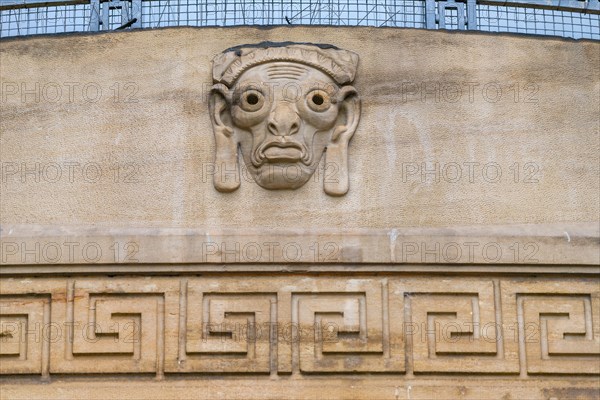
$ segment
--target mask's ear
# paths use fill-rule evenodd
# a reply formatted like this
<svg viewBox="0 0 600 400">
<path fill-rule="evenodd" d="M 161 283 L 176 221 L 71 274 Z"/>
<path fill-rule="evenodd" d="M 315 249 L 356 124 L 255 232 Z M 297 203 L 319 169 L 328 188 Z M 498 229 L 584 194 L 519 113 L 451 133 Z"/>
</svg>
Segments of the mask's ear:
<svg viewBox="0 0 600 400">
<path fill-rule="evenodd" d="M 213 176 L 213 183 L 215 188 L 221 192 L 230 192 L 239 188 L 240 184 L 240 176 L 238 158 L 238 144 L 233 134 L 233 130 L 230 120 L 226 115 L 228 111 L 228 102 L 229 90 L 224 84 L 217 84 L 213 86 L 210 97 L 209 108 L 215 139 L 216 146 L 215 163 L 215 173 Z"/>
<path fill-rule="evenodd" d="M 327 148 L 325 156 L 325 168 L 332 167 L 336 173 L 329 179 L 325 173 L 324 184 L 324 190 L 328 195 L 335 196 L 341 196 L 347 193 L 349 186 L 348 161 L 348 145 L 357 128 L 360 116 L 360 102 L 355 88 L 351 86 L 345 86 L 338 91 L 338 101 L 342 102 L 340 110 L 340 122 L 333 131 L 331 141 Z"/>
</svg>

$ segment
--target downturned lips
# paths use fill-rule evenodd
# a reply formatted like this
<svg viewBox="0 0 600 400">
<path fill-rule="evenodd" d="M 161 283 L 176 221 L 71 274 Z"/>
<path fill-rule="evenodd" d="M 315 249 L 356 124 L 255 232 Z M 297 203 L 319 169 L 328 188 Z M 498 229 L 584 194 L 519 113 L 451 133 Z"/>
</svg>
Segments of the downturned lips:
<svg viewBox="0 0 600 400">
<path fill-rule="evenodd" d="M 271 142 L 262 149 L 261 154 L 267 161 L 272 163 L 281 162 L 290 162 L 288 163 L 296 162 L 302 159 L 303 154 L 303 150 L 300 144 L 293 142 Z"/>
</svg>

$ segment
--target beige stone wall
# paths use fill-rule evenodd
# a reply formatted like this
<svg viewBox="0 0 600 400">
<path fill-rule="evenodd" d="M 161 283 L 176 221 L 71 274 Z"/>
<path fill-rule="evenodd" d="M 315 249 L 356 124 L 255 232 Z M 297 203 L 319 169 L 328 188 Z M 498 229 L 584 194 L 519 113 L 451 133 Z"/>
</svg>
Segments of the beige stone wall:
<svg viewBox="0 0 600 400">
<path fill-rule="evenodd" d="M 600 46 L 597 42 L 485 34 L 399 29 L 296 27 L 292 28 L 165 29 L 101 34 L 22 38 L 0 42 L 0 279 L 0 398 L 206 398 L 577 399 L 597 399 L 600 358 L 600 270 L 600 130 L 597 113 L 600 102 Z M 326 42 L 357 53 L 361 57 L 355 85 L 362 99 L 362 117 L 349 149 L 350 191 L 343 197 L 328 197 L 321 187 L 329 172 L 323 165 L 314 179 L 295 191 L 265 191 L 243 173 L 240 189 L 231 193 L 216 192 L 212 182 L 214 142 L 207 101 L 212 58 L 227 47 L 264 41 Z"/>
<path fill-rule="evenodd" d="M 597 115 L 600 89 L 598 43 L 554 39 L 387 29 L 295 28 L 184 29 L 7 40 L 2 45 L 2 145 L 3 179 L 2 224 L 181 227 L 349 229 L 521 224 L 559 222 L 592 222 L 598 220 L 600 141 Z M 207 166 L 213 161 L 214 144 L 205 96 L 211 84 L 210 59 L 228 47 L 265 40 L 278 41 L 326 42 L 359 53 L 360 63 L 355 85 L 363 101 L 362 119 L 350 146 L 350 191 L 345 197 L 333 198 L 322 192 L 322 182 L 312 181 L 296 191 L 267 192 L 246 178 L 237 192 L 224 195 L 214 190 Z M 25 170 L 38 164 L 42 175 L 38 184 Z M 424 162 L 440 171 L 422 177 Z M 57 162 L 63 176 L 55 183 L 55 167 L 47 164 Z M 462 89 L 461 97 L 455 101 L 455 87 Z M 57 87 L 63 98 L 54 102 Z M 456 179 L 456 165 L 461 167 L 461 177 Z"/>
</svg>

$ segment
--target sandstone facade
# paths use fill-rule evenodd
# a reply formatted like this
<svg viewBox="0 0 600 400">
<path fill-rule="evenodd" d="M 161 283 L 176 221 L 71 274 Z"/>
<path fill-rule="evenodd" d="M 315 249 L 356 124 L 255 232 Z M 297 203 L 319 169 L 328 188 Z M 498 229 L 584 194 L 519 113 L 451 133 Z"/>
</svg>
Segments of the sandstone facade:
<svg viewBox="0 0 600 400">
<path fill-rule="evenodd" d="M 500 35 L 400 29 L 288 27 L 284 28 L 164 29 L 88 35 L 62 35 L 3 40 L 0 46 L 1 143 L 0 394 L 1 399 L 62 398 L 382 398 L 399 399 L 468 398 L 592 399 L 600 396 L 600 268 L 600 133 L 597 113 L 600 102 L 600 48 L 598 42 Z M 358 56 L 356 76 L 334 75 L 333 84 L 352 85 L 360 99 L 360 117 L 345 149 L 346 171 L 322 158 L 307 181 L 293 188 L 256 184 L 255 173 L 240 161 L 238 177 L 228 165 L 216 161 L 213 84 L 231 82 L 225 72 L 215 75 L 211 61 L 227 48 L 264 42 L 328 43 Z M 298 161 L 294 151 L 274 150 L 271 159 Z M 334 95 L 319 88 L 316 109 Z M 233 180 L 236 190 L 222 190 L 214 182 Z M 358 108 L 353 99 L 342 114 Z M 286 61 L 287 74 L 300 73 Z M 329 142 L 325 156 L 337 155 Z M 353 57 L 344 53 L 339 65 Z"/>
</svg>

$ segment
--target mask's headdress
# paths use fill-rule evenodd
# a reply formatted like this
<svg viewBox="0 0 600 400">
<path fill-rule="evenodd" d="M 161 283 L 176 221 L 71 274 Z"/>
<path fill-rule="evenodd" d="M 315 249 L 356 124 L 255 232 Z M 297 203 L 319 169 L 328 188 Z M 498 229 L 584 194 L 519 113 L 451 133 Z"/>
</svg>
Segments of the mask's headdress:
<svg viewBox="0 0 600 400">
<path fill-rule="evenodd" d="M 328 75 L 339 85 L 344 85 L 353 82 L 358 64 L 358 55 L 350 51 L 339 49 L 331 45 L 294 43 L 290 42 L 263 42 L 255 45 L 244 45 L 231 48 L 216 56 L 213 60 L 213 83 L 222 83 L 229 87 L 239 78 L 243 72 L 250 68 L 267 62 L 280 61 L 286 61 L 304 64 L 320 70 Z"/>
</svg>

